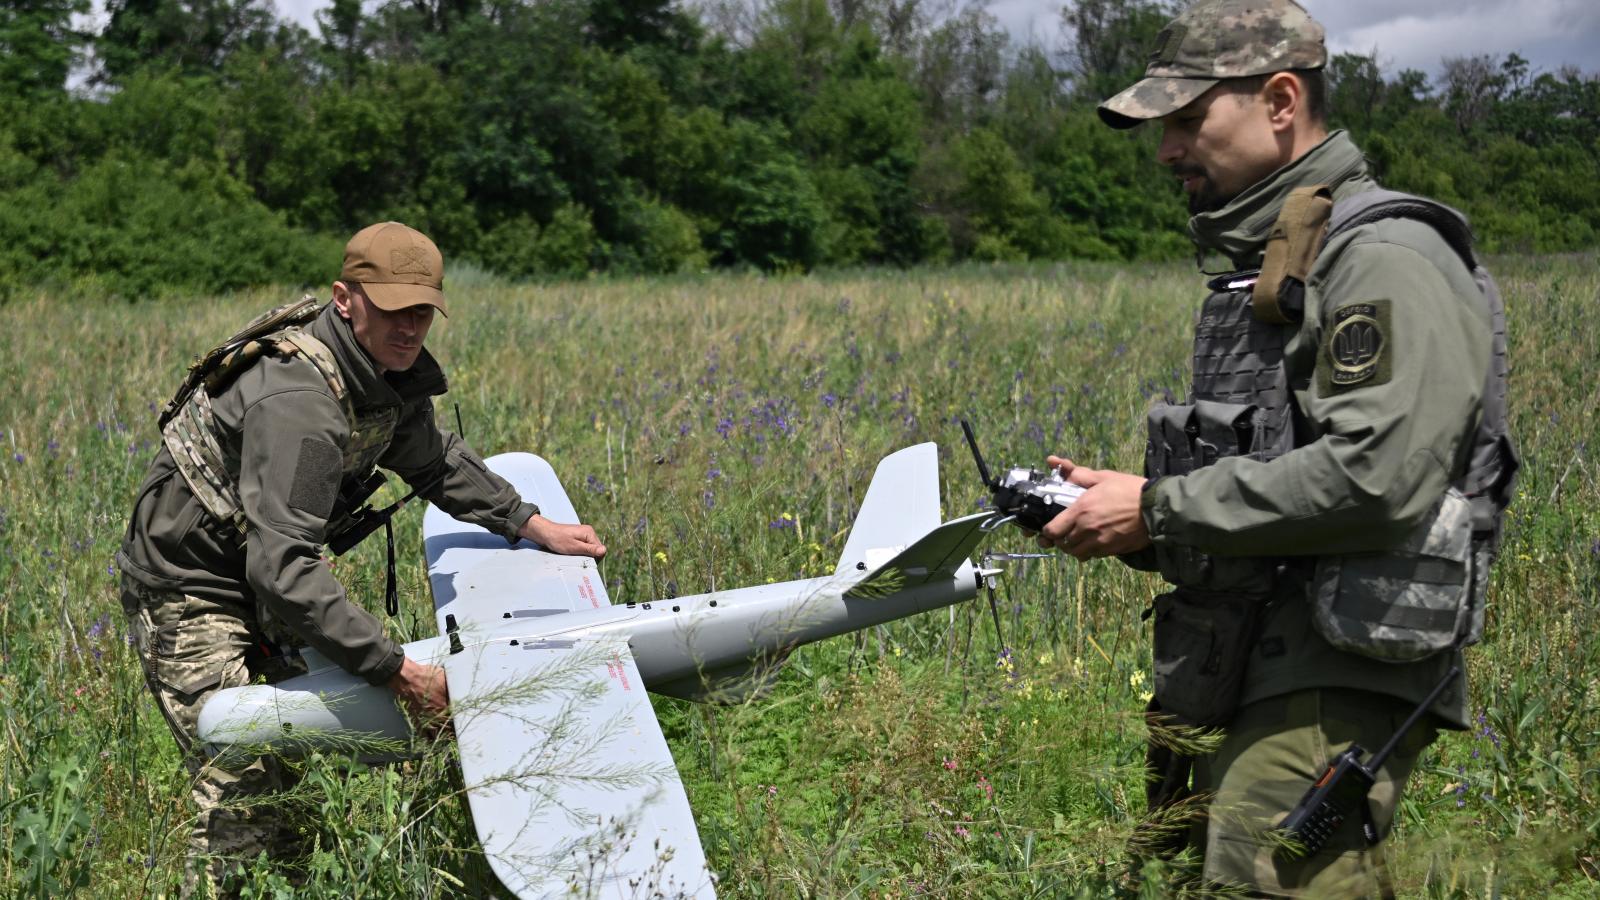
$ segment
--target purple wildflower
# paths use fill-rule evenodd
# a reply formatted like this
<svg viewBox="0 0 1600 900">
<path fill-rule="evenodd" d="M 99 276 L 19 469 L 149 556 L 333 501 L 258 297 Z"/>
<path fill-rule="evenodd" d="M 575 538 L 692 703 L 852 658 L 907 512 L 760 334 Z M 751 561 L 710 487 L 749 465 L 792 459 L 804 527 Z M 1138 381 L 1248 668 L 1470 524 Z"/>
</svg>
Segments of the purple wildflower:
<svg viewBox="0 0 1600 900">
<path fill-rule="evenodd" d="M 824 406 L 831 409 L 836 405 L 838 398 L 831 392 L 826 392 L 822 397 L 822 401 Z"/>
<path fill-rule="evenodd" d="M 25 463 L 25 456 L 20 452 L 16 452 L 13 457 L 16 463 Z"/>
<path fill-rule="evenodd" d="M 725 416 L 719 419 L 716 428 L 717 433 L 726 439 L 731 434 L 734 424 L 730 417 Z"/>
</svg>

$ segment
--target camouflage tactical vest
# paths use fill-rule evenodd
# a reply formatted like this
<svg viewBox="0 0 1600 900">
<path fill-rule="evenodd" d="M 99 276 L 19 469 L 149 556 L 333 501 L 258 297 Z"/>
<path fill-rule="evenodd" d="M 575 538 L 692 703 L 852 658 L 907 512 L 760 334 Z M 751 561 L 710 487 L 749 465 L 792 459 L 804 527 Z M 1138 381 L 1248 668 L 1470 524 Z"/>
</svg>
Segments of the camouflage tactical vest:
<svg viewBox="0 0 1600 900">
<path fill-rule="evenodd" d="M 249 528 L 238 492 L 240 436 L 219 426 L 212 410 L 212 393 L 219 393 L 264 355 L 279 357 L 302 356 L 317 367 L 343 411 L 350 430 L 341 464 L 344 477 L 363 478 L 376 464 L 392 439 L 399 415 L 398 407 L 383 407 L 368 413 L 356 413 L 341 371 L 331 349 L 299 327 L 315 318 L 320 309 L 310 295 L 297 302 L 268 311 L 221 345 L 198 359 L 161 417 L 162 436 L 178 470 L 200 504 L 213 519 L 230 527 L 242 545 Z M 349 511 L 336 509 L 327 529 L 332 532 Z"/>
</svg>

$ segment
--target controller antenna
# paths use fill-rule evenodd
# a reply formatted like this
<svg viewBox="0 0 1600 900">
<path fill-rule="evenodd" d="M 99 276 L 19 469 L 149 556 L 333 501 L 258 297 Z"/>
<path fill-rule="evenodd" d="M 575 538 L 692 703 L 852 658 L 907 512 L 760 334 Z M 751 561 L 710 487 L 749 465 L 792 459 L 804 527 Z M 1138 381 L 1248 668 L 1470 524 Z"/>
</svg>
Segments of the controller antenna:
<svg viewBox="0 0 1600 900">
<path fill-rule="evenodd" d="M 985 489 L 993 489 L 994 484 L 977 444 L 972 428 L 966 419 L 961 419 L 960 423 L 974 458 L 984 485 Z"/>
</svg>

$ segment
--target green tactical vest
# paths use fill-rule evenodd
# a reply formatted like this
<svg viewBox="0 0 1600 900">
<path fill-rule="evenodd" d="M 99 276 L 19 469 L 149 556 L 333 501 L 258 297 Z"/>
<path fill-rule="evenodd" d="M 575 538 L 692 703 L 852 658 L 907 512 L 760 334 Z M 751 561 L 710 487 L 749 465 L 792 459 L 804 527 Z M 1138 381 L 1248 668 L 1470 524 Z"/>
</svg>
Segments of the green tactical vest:
<svg viewBox="0 0 1600 900">
<path fill-rule="evenodd" d="M 342 459 L 342 476 L 362 478 L 374 467 L 392 439 L 400 415 L 397 407 L 383 407 L 366 414 L 357 414 L 335 356 L 326 345 L 301 328 L 319 314 L 322 308 L 310 294 L 297 302 L 269 310 L 192 364 L 184 381 L 159 418 L 163 440 L 193 495 L 210 516 L 232 529 L 242 545 L 249 528 L 238 492 L 240 437 L 219 426 L 212 410 L 212 399 L 263 356 L 286 357 L 300 355 L 313 364 L 324 377 L 351 428 Z M 336 509 L 327 529 L 334 532 L 348 510 Z"/>
</svg>

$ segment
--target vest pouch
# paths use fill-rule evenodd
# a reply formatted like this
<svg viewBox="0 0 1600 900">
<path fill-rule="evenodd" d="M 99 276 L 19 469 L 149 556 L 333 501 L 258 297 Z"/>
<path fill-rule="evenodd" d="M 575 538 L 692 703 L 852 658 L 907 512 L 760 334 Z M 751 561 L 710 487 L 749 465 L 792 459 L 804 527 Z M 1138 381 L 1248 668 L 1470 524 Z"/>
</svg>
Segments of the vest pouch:
<svg viewBox="0 0 1600 900">
<path fill-rule="evenodd" d="M 1334 648 L 1389 662 L 1412 662 L 1481 638 L 1488 565 L 1488 547 L 1472 540 L 1472 504 L 1453 486 L 1400 546 L 1391 551 L 1323 557 L 1316 561 L 1310 592 L 1313 626 Z"/>
<path fill-rule="evenodd" d="M 1195 423 L 1198 435 L 1195 445 L 1196 468 L 1209 465 L 1223 457 L 1248 455 L 1253 447 L 1257 407 L 1252 404 L 1239 404 L 1200 400 L 1195 403 Z"/>
<path fill-rule="evenodd" d="M 1231 719 L 1238 705 L 1244 675 L 1267 600 L 1261 595 L 1203 591 L 1181 588 L 1154 598 L 1153 640 L 1154 698 L 1164 712 L 1173 716 L 1183 725 L 1222 725 Z"/>
<path fill-rule="evenodd" d="M 1159 403 L 1147 412 L 1148 441 L 1146 451 L 1146 476 L 1185 475 L 1196 467 L 1194 456 L 1194 442 L 1199 432 L 1195 420 L 1195 406 L 1191 404 L 1180 405 Z"/>
</svg>

